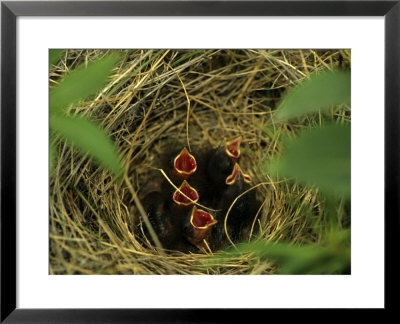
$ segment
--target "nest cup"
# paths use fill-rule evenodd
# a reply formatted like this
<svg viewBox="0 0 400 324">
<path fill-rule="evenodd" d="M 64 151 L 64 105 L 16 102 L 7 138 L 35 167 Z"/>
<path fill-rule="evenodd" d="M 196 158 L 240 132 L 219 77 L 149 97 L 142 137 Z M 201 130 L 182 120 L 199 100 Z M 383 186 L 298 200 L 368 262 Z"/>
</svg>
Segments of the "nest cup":
<svg viewBox="0 0 400 324">
<path fill-rule="evenodd" d="M 119 50 L 121 58 L 101 93 L 68 109 L 68 114 L 86 116 L 99 123 L 109 133 L 120 153 L 127 170 L 127 180 L 117 180 L 84 155 L 61 140 L 57 141 L 57 163 L 50 177 L 50 274 L 273 274 L 277 268 L 270 262 L 247 254 L 207 266 L 203 261 L 221 252 L 205 250 L 200 253 L 166 253 L 141 237 L 143 223 L 138 208 L 133 201 L 132 190 L 137 193 L 149 179 L 160 171 L 163 154 L 174 146 L 183 145 L 191 149 L 215 147 L 242 134 L 240 167 L 252 177 L 252 185 L 257 185 L 257 196 L 262 206 L 255 225 L 259 229 L 253 240 L 304 242 L 318 241 L 318 233 L 311 230 L 309 216 L 318 218 L 322 214 L 317 191 L 286 182 L 273 181 L 263 170 L 269 159 L 280 151 L 279 137 L 283 134 L 295 133 L 308 125 L 318 122 L 318 116 L 299 119 L 292 123 L 276 124 L 273 119 L 273 112 L 286 89 L 316 70 L 349 64 L 350 58 L 346 51 L 340 50 Z M 104 56 L 109 50 L 68 50 L 60 62 L 50 70 L 50 80 L 54 82 L 80 64 Z"/>
</svg>

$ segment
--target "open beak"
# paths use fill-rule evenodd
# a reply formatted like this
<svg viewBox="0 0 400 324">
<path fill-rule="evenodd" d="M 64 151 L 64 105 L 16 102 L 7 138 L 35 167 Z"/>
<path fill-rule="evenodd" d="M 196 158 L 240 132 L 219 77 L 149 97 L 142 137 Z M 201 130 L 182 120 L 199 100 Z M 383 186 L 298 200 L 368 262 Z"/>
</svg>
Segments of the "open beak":
<svg viewBox="0 0 400 324">
<path fill-rule="evenodd" d="M 189 184 L 186 180 L 184 180 L 178 190 L 177 189 L 173 195 L 173 201 L 179 205 L 183 205 L 186 206 L 191 204 L 197 202 L 199 198 L 199 195 L 197 191 L 192 187 Z"/>
<path fill-rule="evenodd" d="M 238 163 L 235 163 L 232 173 L 227 177 L 225 182 L 226 182 L 227 185 L 231 185 L 235 183 L 237 180 L 242 179 L 247 183 L 250 183 L 252 179 L 251 178 L 249 175 L 243 172 Z"/>
<path fill-rule="evenodd" d="M 207 234 L 211 229 L 217 222 L 212 215 L 205 211 L 198 208 L 194 205 L 190 217 L 190 222 L 193 228 L 192 233 L 188 239 L 193 244 L 197 244 L 201 242 L 205 238 Z"/>
<path fill-rule="evenodd" d="M 190 221 L 193 227 L 197 229 L 205 229 L 209 228 L 217 223 L 217 222 L 212 215 L 205 211 L 197 208 L 196 206 L 193 206 L 192 212 L 190 217 Z"/>
<path fill-rule="evenodd" d="M 242 136 L 239 136 L 239 137 L 231 141 L 226 143 L 226 147 L 225 151 L 227 154 L 229 156 L 234 159 L 238 159 L 240 155 L 240 144 L 242 140 Z"/>
<path fill-rule="evenodd" d="M 196 170 L 197 168 L 197 164 L 195 159 L 193 155 L 191 155 L 187 149 L 183 148 L 181 152 L 175 157 L 174 162 L 174 168 L 179 174 L 184 175 L 189 175 L 193 174 Z"/>
</svg>

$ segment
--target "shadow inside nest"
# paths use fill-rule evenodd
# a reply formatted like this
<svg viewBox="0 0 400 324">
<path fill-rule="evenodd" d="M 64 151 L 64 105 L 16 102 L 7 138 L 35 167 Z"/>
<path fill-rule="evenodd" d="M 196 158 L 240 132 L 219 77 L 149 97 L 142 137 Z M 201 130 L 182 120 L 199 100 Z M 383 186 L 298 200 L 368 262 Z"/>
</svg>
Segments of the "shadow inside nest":
<svg viewBox="0 0 400 324">
<path fill-rule="evenodd" d="M 161 247 L 171 252 L 178 251 L 185 253 L 211 253 L 227 247 L 233 243 L 248 239 L 257 233 L 257 221 L 261 204 L 256 196 L 257 188 L 253 188 L 252 178 L 240 167 L 240 152 L 241 136 L 214 148 L 194 148 L 190 151 L 181 144 L 174 144 L 168 151 L 161 154 L 158 167 L 151 172 L 146 182 L 141 186 L 138 196 L 144 211 L 138 220 L 136 233 L 143 241 L 152 246 Z"/>
</svg>

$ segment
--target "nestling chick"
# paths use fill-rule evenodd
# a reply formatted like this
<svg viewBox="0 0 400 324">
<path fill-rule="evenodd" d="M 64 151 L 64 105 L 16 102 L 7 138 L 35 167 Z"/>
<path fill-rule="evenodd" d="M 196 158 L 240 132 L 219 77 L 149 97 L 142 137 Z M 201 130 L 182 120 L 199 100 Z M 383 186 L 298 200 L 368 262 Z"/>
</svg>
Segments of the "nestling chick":
<svg viewBox="0 0 400 324">
<path fill-rule="evenodd" d="M 165 249 L 186 252 L 184 253 L 198 251 L 198 249 L 190 244 L 184 237 L 182 230 L 183 220 L 188 218 L 190 214 L 190 208 L 177 209 L 174 201 L 172 195 L 167 195 L 162 191 L 164 178 L 159 177 L 154 177 L 144 186 L 139 195 L 141 202 L 149 220 L 160 242 Z M 154 242 L 146 226 L 144 226 L 143 229 L 145 235 L 153 245 Z"/>
<path fill-rule="evenodd" d="M 166 197 L 172 197 L 175 193 L 176 190 L 175 187 L 179 187 L 183 182 L 185 180 L 187 180 L 192 177 L 195 173 L 197 169 L 197 163 L 195 158 L 192 154 L 191 155 L 185 147 L 181 150 L 175 150 L 174 152 L 166 154 L 162 157 L 161 167 L 164 171 L 173 185 L 167 180 L 163 182 L 162 191 L 165 193 Z"/>
<path fill-rule="evenodd" d="M 184 252 L 195 251 L 197 247 L 203 246 L 206 239 L 214 251 L 225 246 L 227 242 L 226 228 L 230 238 L 234 242 L 246 237 L 257 211 L 257 203 L 254 191 L 250 191 L 239 198 L 237 197 L 250 188 L 251 177 L 241 170 L 237 162 L 240 156 L 240 145 L 242 138 L 241 136 L 212 150 L 201 150 L 193 155 L 185 148 L 166 155 L 163 160 L 162 167 L 169 179 L 157 177 L 149 181 L 144 187 L 140 196 L 151 223 L 161 242 L 165 248 Z M 209 207 L 217 211 L 213 215 L 206 211 L 197 207 L 196 203 Z"/>
<path fill-rule="evenodd" d="M 241 136 L 236 139 L 207 152 L 202 159 L 205 161 L 206 167 L 205 172 L 205 176 L 208 180 L 210 184 L 209 187 L 209 196 L 213 198 L 210 199 L 212 205 L 215 205 L 221 198 L 222 191 L 225 187 L 225 180 L 232 172 L 235 162 L 239 159 L 240 155 L 240 150 Z"/>
<path fill-rule="evenodd" d="M 171 180 L 180 182 L 191 177 L 195 173 L 197 169 L 197 163 L 195 157 L 185 148 L 178 150 L 174 150 L 171 152 L 169 152 L 162 157 L 161 166 Z"/>
<path fill-rule="evenodd" d="M 231 141 L 227 142 L 225 146 L 225 150 L 226 154 L 230 157 L 236 162 L 237 162 L 240 156 L 240 145 L 242 140 L 242 136 L 239 136 L 239 137 Z"/>
<path fill-rule="evenodd" d="M 186 239 L 192 244 L 196 246 L 201 245 L 205 239 L 207 239 L 210 232 L 212 228 L 217 222 L 212 215 L 205 211 L 197 208 L 196 205 L 194 205 L 190 214 L 190 218 L 185 221 L 184 224 L 183 231 Z"/>
<path fill-rule="evenodd" d="M 246 193 L 239 198 L 237 197 L 250 188 L 251 177 L 242 171 L 239 164 L 235 163 L 232 173 L 225 179 L 225 186 L 222 191 L 221 198 L 217 206 L 218 212 L 217 217 L 218 223 L 212 235 L 212 245 L 214 249 L 218 249 L 224 246 L 227 242 L 225 230 L 225 222 L 230 239 L 234 242 L 244 239 L 256 215 L 258 208 L 255 191 L 253 190 Z"/>
<path fill-rule="evenodd" d="M 149 193 L 143 198 L 141 200 L 142 205 L 146 212 L 148 218 L 159 240 L 164 248 L 169 249 L 173 248 L 180 239 L 180 233 L 176 230 L 177 226 L 177 222 L 174 219 L 166 206 L 164 197 L 161 192 L 154 191 Z M 145 236 L 154 244 L 154 242 L 146 226 L 143 227 Z"/>
</svg>

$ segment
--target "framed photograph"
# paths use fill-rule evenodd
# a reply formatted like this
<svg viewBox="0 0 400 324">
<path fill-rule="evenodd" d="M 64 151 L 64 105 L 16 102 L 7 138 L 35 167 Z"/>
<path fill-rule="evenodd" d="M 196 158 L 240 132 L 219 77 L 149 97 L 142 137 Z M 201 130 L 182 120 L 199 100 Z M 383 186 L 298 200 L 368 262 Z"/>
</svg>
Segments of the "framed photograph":
<svg viewBox="0 0 400 324">
<path fill-rule="evenodd" d="M 126 1 L 122 2 L 2 1 L 1 14 L 1 321 L 6 323 L 33 322 L 210 322 L 234 321 L 238 311 L 262 317 L 268 309 L 331 308 L 391 309 L 394 302 L 389 297 L 395 281 L 388 252 L 399 232 L 398 216 L 399 110 L 399 1 Z"/>
</svg>

